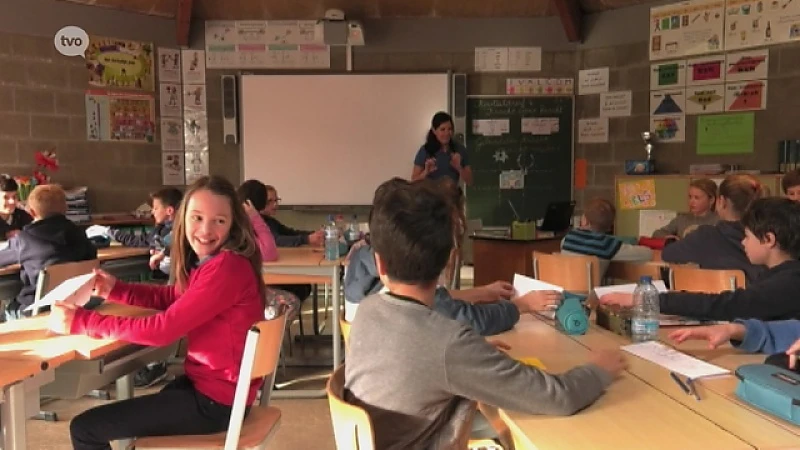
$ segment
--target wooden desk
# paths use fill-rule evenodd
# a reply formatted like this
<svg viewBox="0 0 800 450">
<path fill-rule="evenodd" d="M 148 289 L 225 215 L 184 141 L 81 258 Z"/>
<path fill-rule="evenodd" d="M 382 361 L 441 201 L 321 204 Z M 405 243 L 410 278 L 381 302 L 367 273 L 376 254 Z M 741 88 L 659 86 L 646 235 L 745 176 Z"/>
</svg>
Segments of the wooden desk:
<svg viewBox="0 0 800 450">
<path fill-rule="evenodd" d="M 495 237 L 483 235 L 472 235 L 473 245 L 474 285 L 478 286 L 487 284 L 499 280 L 511 282 L 515 273 L 518 273 L 532 277 L 533 273 L 532 252 L 536 251 L 551 253 L 560 251 L 560 244 L 563 236 L 550 237 L 531 240 L 515 240 L 505 237 Z"/>
<path fill-rule="evenodd" d="M 500 410 L 500 416 L 509 427 L 517 449 L 660 449 L 751 449 L 750 445 L 712 421 L 692 411 L 629 372 L 620 377 L 597 402 L 572 417 L 536 416 L 513 411 Z M 590 353 L 588 349 L 569 337 L 558 332 L 550 325 L 527 316 L 512 330 L 496 337 L 511 346 L 510 354 L 517 356 L 534 356 L 540 359 L 550 372 L 559 373 L 586 362 Z"/>
</svg>

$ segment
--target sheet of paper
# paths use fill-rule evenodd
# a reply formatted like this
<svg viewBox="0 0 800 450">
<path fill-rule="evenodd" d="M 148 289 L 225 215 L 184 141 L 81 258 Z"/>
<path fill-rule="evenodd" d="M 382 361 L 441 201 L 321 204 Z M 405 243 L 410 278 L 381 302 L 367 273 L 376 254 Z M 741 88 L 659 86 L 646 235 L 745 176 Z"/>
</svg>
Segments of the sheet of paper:
<svg viewBox="0 0 800 450">
<path fill-rule="evenodd" d="M 589 119 L 578 119 L 578 143 L 607 143 L 609 139 L 609 118 L 593 118 Z"/>
<path fill-rule="evenodd" d="M 579 87 L 579 95 L 595 94 L 608 92 L 609 86 L 609 67 L 603 67 L 601 68 L 597 68 L 582 70 L 579 71 L 578 83 Z"/>
<path fill-rule="evenodd" d="M 84 303 L 88 300 L 91 295 L 94 285 L 95 273 L 88 273 L 67 279 L 25 310 L 32 310 L 51 305 L 55 303 L 65 303 L 69 304 Z"/>
<path fill-rule="evenodd" d="M 473 134 L 488 136 L 498 136 L 509 133 L 510 127 L 510 119 L 479 119 L 479 120 L 472 120 Z"/>
<path fill-rule="evenodd" d="M 634 344 L 621 347 L 622 350 L 657 364 L 663 367 L 692 379 L 710 376 L 714 376 L 728 374 L 728 370 L 708 363 L 678 351 L 658 342 L 652 341 Z"/>
<path fill-rule="evenodd" d="M 605 92 L 600 94 L 600 106 L 599 117 L 626 117 L 631 115 L 632 105 L 632 92 L 629 90 L 625 91 Z"/>
<path fill-rule="evenodd" d="M 600 297 L 606 294 L 613 293 L 633 293 L 637 285 L 634 283 L 629 284 L 602 286 L 594 287 L 594 291 L 597 297 Z M 653 284 L 659 292 L 667 292 L 668 290 L 665 284 L 662 280 L 653 280 Z"/>
<path fill-rule="evenodd" d="M 520 296 L 532 291 L 554 290 L 556 291 L 563 292 L 563 288 L 559 286 L 548 283 L 529 277 L 519 274 L 514 274 L 513 284 L 516 296 Z"/>
<path fill-rule="evenodd" d="M 677 216 L 677 212 L 669 210 L 639 210 L 639 236 L 652 236 L 653 232 L 665 226 Z"/>
<path fill-rule="evenodd" d="M 526 117 L 521 118 L 521 125 L 522 133 L 527 133 L 535 135 L 550 135 L 559 132 L 559 119 L 556 117 L 540 117 L 536 118 Z"/>
</svg>

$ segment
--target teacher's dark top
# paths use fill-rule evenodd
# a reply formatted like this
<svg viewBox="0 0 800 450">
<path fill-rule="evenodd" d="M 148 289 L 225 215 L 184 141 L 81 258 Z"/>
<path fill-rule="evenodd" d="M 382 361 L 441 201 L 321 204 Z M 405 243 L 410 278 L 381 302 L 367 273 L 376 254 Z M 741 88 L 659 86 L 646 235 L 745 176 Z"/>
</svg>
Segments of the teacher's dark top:
<svg viewBox="0 0 800 450">
<path fill-rule="evenodd" d="M 459 172 L 454 169 L 450 163 L 451 156 L 449 151 L 440 150 L 435 154 L 436 162 L 436 170 L 427 175 L 426 179 L 438 179 L 442 177 L 447 176 L 456 182 L 460 182 L 460 177 Z M 450 141 L 450 145 L 453 150 L 461 155 L 461 165 L 462 169 L 469 166 L 469 161 L 466 148 L 462 145 L 454 141 Z M 424 146 L 422 146 L 415 156 L 414 165 L 424 168 L 425 162 L 429 156 Z"/>
</svg>

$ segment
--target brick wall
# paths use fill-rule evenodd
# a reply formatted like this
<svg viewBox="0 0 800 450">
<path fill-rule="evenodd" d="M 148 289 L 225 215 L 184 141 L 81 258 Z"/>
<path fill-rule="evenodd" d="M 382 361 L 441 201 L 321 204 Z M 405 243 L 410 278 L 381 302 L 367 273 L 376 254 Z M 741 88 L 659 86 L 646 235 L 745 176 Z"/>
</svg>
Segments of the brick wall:
<svg viewBox="0 0 800 450">
<path fill-rule="evenodd" d="M 53 180 L 67 187 L 89 185 L 89 196 L 93 212 L 117 212 L 131 210 L 148 199 L 148 193 L 161 186 L 160 146 L 156 144 L 139 144 L 88 142 L 86 136 L 84 93 L 88 86 L 83 59 L 64 57 L 55 51 L 52 38 L 0 33 L 0 172 L 18 175 L 31 175 L 34 151 L 55 148 L 62 168 L 53 174 Z"/>
</svg>

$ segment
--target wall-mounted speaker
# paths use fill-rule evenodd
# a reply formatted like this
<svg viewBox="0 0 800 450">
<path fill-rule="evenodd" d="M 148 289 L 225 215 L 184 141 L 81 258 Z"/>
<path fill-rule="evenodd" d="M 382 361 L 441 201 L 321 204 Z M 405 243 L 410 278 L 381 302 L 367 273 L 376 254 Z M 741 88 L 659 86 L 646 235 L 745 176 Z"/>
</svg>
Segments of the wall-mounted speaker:
<svg viewBox="0 0 800 450">
<path fill-rule="evenodd" d="M 222 75 L 221 79 L 223 130 L 223 142 L 226 144 L 237 144 L 239 139 L 238 134 L 238 97 L 237 80 L 235 75 Z"/>
<path fill-rule="evenodd" d="M 467 121 L 467 74 L 459 73 L 453 75 L 451 86 L 452 86 L 452 92 L 451 99 L 452 103 L 451 108 L 454 125 L 454 139 L 465 146 L 465 140 Z"/>
</svg>

